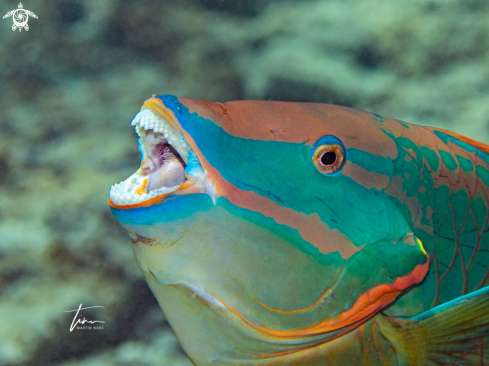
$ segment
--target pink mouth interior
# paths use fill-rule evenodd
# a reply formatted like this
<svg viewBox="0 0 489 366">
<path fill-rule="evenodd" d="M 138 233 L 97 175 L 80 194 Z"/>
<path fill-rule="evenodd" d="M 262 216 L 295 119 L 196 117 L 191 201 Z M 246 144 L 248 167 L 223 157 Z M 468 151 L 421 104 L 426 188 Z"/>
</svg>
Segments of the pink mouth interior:
<svg viewBox="0 0 489 366">
<path fill-rule="evenodd" d="M 145 134 L 143 143 L 148 155 L 141 168 L 144 175 L 148 175 L 149 179 L 146 188 L 147 193 L 153 190 L 163 187 L 173 187 L 181 184 L 186 180 L 185 173 L 186 164 L 173 146 L 171 146 L 161 133 L 155 133 L 148 130 Z"/>
</svg>

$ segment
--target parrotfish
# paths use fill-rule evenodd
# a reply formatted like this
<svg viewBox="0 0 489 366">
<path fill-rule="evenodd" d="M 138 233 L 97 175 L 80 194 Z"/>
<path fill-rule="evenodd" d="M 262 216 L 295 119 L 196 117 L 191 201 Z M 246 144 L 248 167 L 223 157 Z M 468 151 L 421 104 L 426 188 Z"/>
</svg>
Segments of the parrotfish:
<svg viewBox="0 0 489 366">
<path fill-rule="evenodd" d="M 138 264 L 184 350 L 195 365 L 489 365 L 489 162 L 489 146 L 448 131 L 414 125 L 375 114 L 334 105 L 267 101 L 239 101 L 219 103 L 162 95 L 147 99 L 132 121 L 138 135 L 142 164 L 133 176 L 111 187 L 109 201 L 113 214 L 130 235 Z"/>
</svg>

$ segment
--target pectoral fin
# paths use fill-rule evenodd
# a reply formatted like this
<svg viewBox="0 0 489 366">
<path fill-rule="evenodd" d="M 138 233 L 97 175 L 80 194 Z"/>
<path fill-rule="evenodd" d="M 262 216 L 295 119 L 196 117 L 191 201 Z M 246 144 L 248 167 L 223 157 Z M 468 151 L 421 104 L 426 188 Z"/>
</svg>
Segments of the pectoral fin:
<svg viewBox="0 0 489 366">
<path fill-rule="evenodd" d="M 489 286 L 456 299 L 425 312 L 409 318 L 395 317 L 380 317 L 381 332 L 392 341 L 401 360 L 404 359 L 406 365 L 489 365 Z"/>
</svg>

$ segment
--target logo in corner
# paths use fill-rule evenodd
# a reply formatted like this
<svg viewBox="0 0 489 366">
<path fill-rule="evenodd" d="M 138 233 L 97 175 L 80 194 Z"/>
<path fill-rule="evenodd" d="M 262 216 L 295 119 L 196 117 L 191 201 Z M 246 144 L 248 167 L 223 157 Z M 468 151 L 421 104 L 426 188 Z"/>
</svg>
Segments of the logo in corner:
<svg viewBox="0 0 489 366">
<path fill-rule="evenodd" d="M 19 3 L 18 8 L 9 12 L 3 16 L 3 19 L 12 16 L 13 20 L 13 24 L 12 29 L 14 31 L 18 28 L 20 33 L 23 27 L 27 32 L 29 30 L 28 21 L 29 16 L 33 17 L 37 19 L 38 17 L 33 12 L 23 9 L 23 7 L 22 3 Z"/>
<path fill-rule="evenodd" d="M 70 333 L 75 329 L 86 330 L 84 329 L 93 330 L 104 330 L 103 326 L 99 325 L 93 325 L 96 323 L 105 323 L 104 321 L 96 320 L 91 320 L 87 319 L 79 314 L 81 310 L 84 310 L 96 308 L 105 308 L 102 306 L 92 306 L 83 308 L 81 303 L 77 309 L 69 310 L 63 312 L 76 312 L 71 324 L 70 329 Z"/>
</svg>

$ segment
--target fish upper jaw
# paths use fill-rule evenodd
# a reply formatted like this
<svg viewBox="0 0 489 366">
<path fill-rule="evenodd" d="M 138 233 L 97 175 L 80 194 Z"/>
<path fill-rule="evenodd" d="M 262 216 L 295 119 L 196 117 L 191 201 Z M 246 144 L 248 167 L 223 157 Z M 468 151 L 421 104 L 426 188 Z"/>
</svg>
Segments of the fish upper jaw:
<svg viewBox="0 0 489 366">
<path fill-rule="evenodd" d="M 112 186 L 109 195 L 109 203 L 113 208 L 126 209 L 148 206 L 162 202 L 165 197 L 172 195 L 180 195 L 196 193 L 207 193 L 214 198 L 214 189 L 207 179 L 207 175 L 192 148 L 175 122 L 170 122 L 163 114 L 148 106 L 143 106 L 140 111 L 133 119 L 131 123 L 139 137 L 139 147 L 142 157 L 140 167 L 135 173 L 125 180 Z"/>
</svg>

